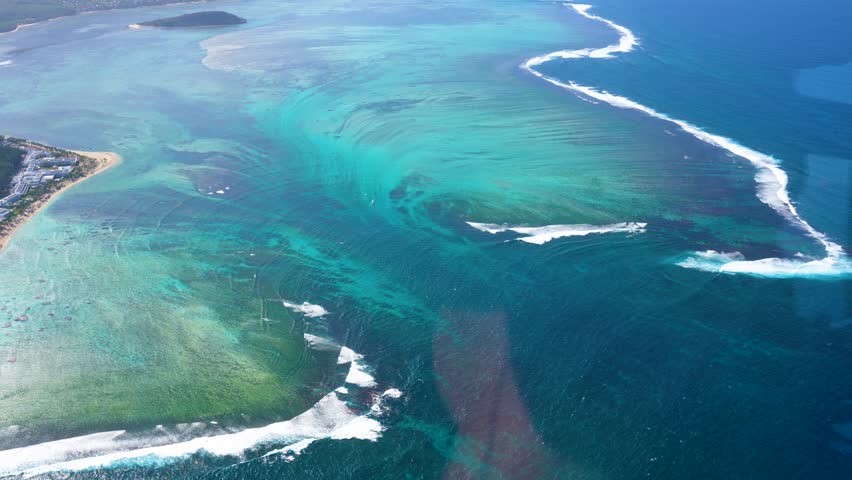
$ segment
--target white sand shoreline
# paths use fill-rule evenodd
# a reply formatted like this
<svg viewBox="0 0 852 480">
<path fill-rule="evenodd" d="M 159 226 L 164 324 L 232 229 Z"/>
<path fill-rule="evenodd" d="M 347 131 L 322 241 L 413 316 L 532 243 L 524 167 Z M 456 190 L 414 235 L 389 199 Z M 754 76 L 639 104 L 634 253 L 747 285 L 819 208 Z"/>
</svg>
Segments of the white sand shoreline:
<svg viewBox="0 0 852 480">
<path fill-rule="evenodd" d="M 112 152 L 76 151 L 71 151 L 79 155 L 93 159 L 99 162 L 97 167 L 90 173 L 84 177 L 68 183 L 58 190 L 38 200 L 25 212 L 19 215 L 15 220 L 15 224 L 8 230 L 0 233 L 0 251 L 2 251 L 18 230 L 45 208 L 50 205 L 53 201 L 64 192 L 72 187 L 97 175 L 121 163 L 122 157 L 116 153 Z"/>
</svg>

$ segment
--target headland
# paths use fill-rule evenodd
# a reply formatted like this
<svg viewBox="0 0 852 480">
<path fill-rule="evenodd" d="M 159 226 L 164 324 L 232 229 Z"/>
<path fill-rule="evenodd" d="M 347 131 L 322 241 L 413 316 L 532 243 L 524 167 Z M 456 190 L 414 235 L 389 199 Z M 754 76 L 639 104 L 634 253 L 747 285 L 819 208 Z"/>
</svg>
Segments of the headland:
<svg viewBox="0 0 852 480">
<path fill-rule="evenodd" d="M 121 161 L 121 156 L 112 152 L 72 151 L 65 150 L 11 137 L 4 137 L 1 143 L 4 148 L 19 149 L 23 157 L 19 164 L 20 170 L 12 177 L 8 195 L 0 199 L 0 251 L 4 247 L 16 232 L 22 226 L 67 189 L 112 167 Z"/>
</svg>

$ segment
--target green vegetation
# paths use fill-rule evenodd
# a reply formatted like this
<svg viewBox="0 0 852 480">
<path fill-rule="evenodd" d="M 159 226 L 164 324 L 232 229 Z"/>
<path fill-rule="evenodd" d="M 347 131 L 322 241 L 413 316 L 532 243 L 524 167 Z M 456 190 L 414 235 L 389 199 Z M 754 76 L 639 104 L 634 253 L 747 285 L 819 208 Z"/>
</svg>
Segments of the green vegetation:
<svg viewBox="0 0 852 480">
<path fill-rule="evenodd" d="M 174 17 L 145 22 L 138 24 L 144 26 L 166 28 L 199 27 L 236 25 L 246 23 L 246 20 L 240 17 L 224 11 L 206 11 L 187 14 Z"/>
<path fill-rule="evenodd" d="M 33 23 L 63 16 L 76 14 L 87 11 L 112 9 L 117 8 L 126 8 L 192 1 L 190 0 L 0 0 L 0 32 L 10 31 L 15 29 L 18 25 Z"/>
<path fill-rule="evenodd" d="M 10 183 L 11 179 L 18 171 L 25 154 L 24 150 L 11 146 L 0 144 L 0 198 L 6 196 L 9 192 Z"/>
<path fill-rule="evenodd" d="M 0 32 L 14 30 L 18 25 L 36 22 L 47 19 L 75 13 L 74 9 L 62 5 L 62 1 L 40 0 L 8 0 L 4 2 L 0 2 Z"/>
</svg>

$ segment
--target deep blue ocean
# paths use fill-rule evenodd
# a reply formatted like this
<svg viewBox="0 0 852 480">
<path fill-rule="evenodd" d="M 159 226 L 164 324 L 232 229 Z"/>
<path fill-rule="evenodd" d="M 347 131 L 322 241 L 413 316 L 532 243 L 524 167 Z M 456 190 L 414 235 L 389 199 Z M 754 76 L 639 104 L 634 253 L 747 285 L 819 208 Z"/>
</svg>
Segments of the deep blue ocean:
<svg viewBox="0 0 852 480">
<path fill-rule="evenodd" d="M 806 178 L 814 178 L 820 188 L 849 192 L 849 165 L 852 124 L 852 38 L 848 27 L 852 18 L 852 5 L 844 1 L 696 1 L 683 2 L 605 0 L 595 4 L 595 13 L 629 27 L 639 36 L 640 46 L 630 54 L 607 62 L 586 61 L 553 66 L 554 75 L 606 89 L 695 124 L 783 160 L 784 168 L 790 173 L 793 198 L 809 194 Z M 800 202 L 804 215 L 846 245 L 850 234 L 849 193 L 836 198 L 847 203 L 827 208 L 821 203 Z"/>
<path fill-rule="evenodd" d="M 11 309 L 27 308 L 40 277 L 57 278 L 48 295 L 82 295 L 91 302 L 72 304 L 81 327 L 66 327 L 47 345 L 35 334 L 0 341 L 1 353 L 17 352 L 17 364 L 2 366 L 0 448 L 21 447 L 41 464 L 70 458 L 28 448 L 43 441 L 128 428 L 125 447 L 110 436 L 97 451 L 119 455 L 88 468 L 46 468 L 43 478 L 106 479 L 665 479 L 852 479 L 852 282 L 845 252 L 832 257 L 804 223 L 847 252 L 852 246 L 852 1 L 600 0 L 587 9 L 539 1 L 345 2 L 326 0 L 312 4 L 248 0 L 216 3 L 251 20 L 223 32 L 126 30 L 141 14 L 128 11 L 99 13 L 50 22 L 0 39 L 11 65 L 0 68 L 0 131 L 72 147 L 118 151 L 125 163 L 59 200 L 27 226 L 0 257 L 0 300 Z M 544 81 L 518 65 L 556 50 L 600 49 L 620 41 L 615 27 L 580 14 L 581 10 L 631 30 L 637 44 L 609 55 L 550 59 L 534 68 L 550 79 L 604 90 L 774 158 L 789 178 L 788 190 L 797 218 L 773 195 L 761 199 L 754 163 L 664 120 Z M 347 428 L 319 414 L 332 427 L 250 445 L 238 455 L 191 449 L 187 454 L 121 456 L 171 433 L 176 442 L 283 421 L 331 394 Z M 144 20 L 196 7 L 146 8 Z M 343 345 L 362 355 L 355 363 L 336 354 Z M 268 455 L 308 438 L 308 447 Z M 22 417 L 35 426 L 29 431 L 13 429 Z M 821 270 L 789 273 L 811 261 Z M 359 361 L 373 382 L 354 376 Z M 12 278 L 27 277 L 27 288 L 10 285 Z M 727 261 L 748 272 L 719 270 Z M 43 74 L 38 66 L 48 61 L 57 69 Z"/>
</svg>

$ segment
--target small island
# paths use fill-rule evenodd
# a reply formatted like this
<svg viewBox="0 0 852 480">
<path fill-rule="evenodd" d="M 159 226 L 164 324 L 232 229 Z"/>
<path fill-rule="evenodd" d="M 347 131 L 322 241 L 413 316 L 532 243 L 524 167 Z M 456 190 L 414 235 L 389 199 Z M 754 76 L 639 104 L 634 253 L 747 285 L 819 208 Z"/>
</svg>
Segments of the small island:
<svg viewBox="0 0 852 480">
<path fill-rule="evenodd" d="M 19 228 L 61 193 L 79 182 L 98 174 L 120 162 L 120 156 L 111 152 L 70 151 L 48 146 L 17 138 L 0 136 L 0 250 Z"/>
<path fill-rule="evenodd" d="M 240 17 L 224 11 L 206 11 L 187 14 L 169 18 L 155 20 L 131 25 L 134 28 L 148 27 L 167 28 L 184 28 L 207 27 L 226 26 L 243 24 L 247 23 L 246 19 Z"/>
</svg>

